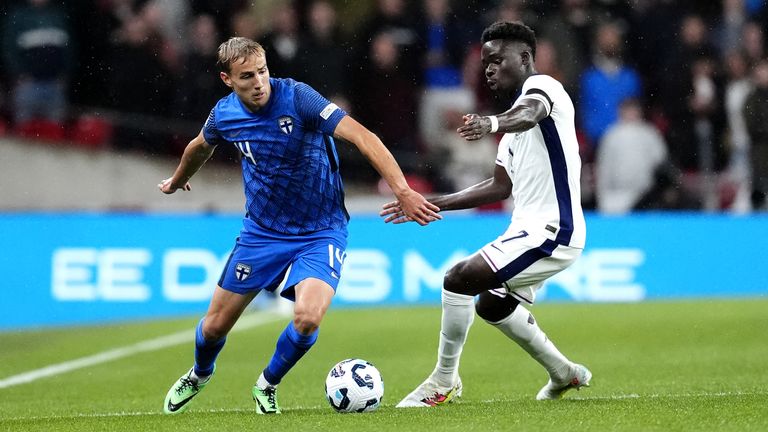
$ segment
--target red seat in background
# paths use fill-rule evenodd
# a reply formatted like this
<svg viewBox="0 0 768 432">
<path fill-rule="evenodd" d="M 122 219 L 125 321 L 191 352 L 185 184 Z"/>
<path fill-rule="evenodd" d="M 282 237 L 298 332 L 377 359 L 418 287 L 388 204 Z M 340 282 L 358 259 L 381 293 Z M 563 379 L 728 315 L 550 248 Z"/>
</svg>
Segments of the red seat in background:
<svg viewBox="0 0 768 432">
<path fill-rule="evenodd" d="M 75 120 L 69 131 L 69 137 L 74 145 L 89 148 L 103 148 L 112 140 L 113 128 L 111 123 L 104 119 L 93 115 L 83 115 Z"/>
<path fill-rule="evenodd" d="M 46 120 L 35 119 L 18 124 L 15 128 L 15 132 L 19 137 L 28 139 L 50 141 L 62 141 L 65 139 L 66 135 L 65 125 L 62 123 Z"/>
</svg>

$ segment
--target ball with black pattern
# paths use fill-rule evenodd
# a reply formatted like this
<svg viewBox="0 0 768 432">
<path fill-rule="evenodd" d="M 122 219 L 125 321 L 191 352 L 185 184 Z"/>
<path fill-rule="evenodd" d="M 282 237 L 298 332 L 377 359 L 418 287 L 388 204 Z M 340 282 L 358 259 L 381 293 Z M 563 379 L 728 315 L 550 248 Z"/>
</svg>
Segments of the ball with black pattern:
<svg viewBox="0 0 768 432">
<path fill-rule="evenodd" d="M 379 371 L 373 364 L 361 359 L 347 359 L 338 363 L 329 371 L 325 384 L 326 395 L 330 405 L 335 411 L 343 413 L 356 412 L 371 412 L 378 408 L 383 398 L 384 390 L 383 380 Z"/>
</svg>

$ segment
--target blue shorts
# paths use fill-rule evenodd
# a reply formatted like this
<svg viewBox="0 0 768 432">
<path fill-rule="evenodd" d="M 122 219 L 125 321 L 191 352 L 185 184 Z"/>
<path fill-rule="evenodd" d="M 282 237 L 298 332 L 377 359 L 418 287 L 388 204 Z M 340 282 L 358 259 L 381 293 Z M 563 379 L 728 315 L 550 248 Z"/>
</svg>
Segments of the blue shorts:
<svg viewBox="0 0 768 432">
<path fill-rule="evenodd" d="M 280 295 L 291 300 L 295 300 L 294 286 L 305 279 L 310 277 L 323 280 L 336 290 L 341 273 L 342 264 L 346 256 L 347 236 L 346 231 L 324 230 L 305 235 L 292 235 L 278 233 L 260 228 L 254 223 L 250 223 L 247 230 L 242 231 L 222 273 L 219 284 L 223 289 L 240 294 L 246 294 L 263 290 L 274 291 L 285 280 Z"/>
</svg>

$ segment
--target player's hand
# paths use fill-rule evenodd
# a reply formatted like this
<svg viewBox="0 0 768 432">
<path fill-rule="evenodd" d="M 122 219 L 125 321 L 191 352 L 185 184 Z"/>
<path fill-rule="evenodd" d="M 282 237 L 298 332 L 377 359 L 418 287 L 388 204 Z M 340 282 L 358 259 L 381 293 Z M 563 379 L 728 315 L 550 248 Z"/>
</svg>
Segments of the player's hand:
<svg viewBox="0 0 768 432">
<path fill-rule="evenodd" d="M 491 122 L 490 118 L 476 114 L 467 114 L 463 116 L 464 125 L 458 128 L 457 131 L 461 137 L 469 141 L 477 140 L 491 132 Z"/>
<path fill-rule="evenodd" d="M 379 215 L 384 217 L 384 223 L 390 223 L 397 224 L 414 221 L 423 226 L 431 222 L 442 219 L 442 216 L 438 214 L 439 208 L 425 199 L 421 194 L 412 190 L 402 196 L 399 200 L 387 203 L 382 206 L 382 210 Z"/>
<path fill-rule="evenodd" d="M 172 184 L 172 178 L 167 178 L 169 179 L 162 180 L 157 186 L 163 193 L 168 194 L 172 194 L 180 189 L 184 191 L 190 191 L 191 187 L 188 182 L 181 186 L 176 186 Z"/>
</svg>

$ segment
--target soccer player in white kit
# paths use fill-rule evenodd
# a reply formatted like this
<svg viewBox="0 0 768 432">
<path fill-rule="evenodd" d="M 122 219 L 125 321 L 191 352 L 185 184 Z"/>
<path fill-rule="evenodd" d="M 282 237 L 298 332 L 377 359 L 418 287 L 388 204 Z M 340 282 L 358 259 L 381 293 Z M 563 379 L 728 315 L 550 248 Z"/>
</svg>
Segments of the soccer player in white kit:
<svg viewBox="0 0 768 432">
<path fill-rule="evenodd" d="M 514 101 L 510 110 L 495 116 L 466 115 L 458 133 L 470 142 L 497 131 L 504 133 L 498 149 L 493 177 L 459 192 L 428 199 L 443 211 L 470 208 L 512 197 L 515 203 L 510 225 L 504 233 L 471 256 L 457 264 L 446 273 L 442 293 L 442 320 L 436 367 L 427 379 L 399 403 L 396 407 L 430 407 L 450 402 L 461 395 L 462 385 L 458 372 L 459 359 L 475 313 L 519 345 L 547 370 L 550 379 L 535 397 L 539 400 L 559 399 L 566 391 L 589 385 L 592 375 L 587 368 L 566 358 L 539 327 L 533 316 L 521 303 L 532 304 L 537 291 L 548 278 L 566 268 L 580 256 L 585 245 L 586 229 L 580 199 L 580 160 L 575 128 L 573 103 L 561 84 L 550 76 L 537 74 L 534 63 L 536 47 L 535 33 L 523 23 L 496 22 L 484 30 L 481 55 L 487 83 L 491 89 Z M 403 214 L 398 202 L 386 203 L 381 213 L 386 222 L 401 223 L 412 220 Z"/>
</svg>

